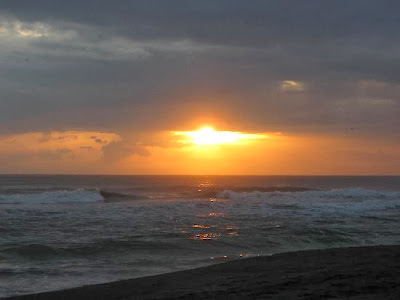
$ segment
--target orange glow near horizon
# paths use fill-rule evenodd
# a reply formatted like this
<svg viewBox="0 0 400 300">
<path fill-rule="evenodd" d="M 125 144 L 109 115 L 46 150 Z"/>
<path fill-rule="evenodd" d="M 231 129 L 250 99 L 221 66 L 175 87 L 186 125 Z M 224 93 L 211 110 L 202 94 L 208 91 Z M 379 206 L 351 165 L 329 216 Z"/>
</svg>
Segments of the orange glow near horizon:
<svg viewBox="0 0 400 300">
<path fill-rule="evenodd" d="M 209 126 L 205 126 L 193 131 L 160 131 L 126 134 L 111 132 L 75 130 L 42 132 L 29 132 L 11 135 L 0 135 L 0 173 L 85 174 L 128 174 L 157 175 L 263 175 L 285 174 L 290 175 L 344 175 L 365 174 L 394 175 L 399 174 L 398 153 L 400 153 L 400 143 L 377 138 L 372 143 L 369 137 L 352 135 L 340 136 L 303 136 L 277 132 L 259 133 L 253 132 L 218 130 Z"/>
<path fill-rule="evenodd" d="M 205 145 L 210 145 L 233 144 L 237 144 L 245 140 L 256 140 L 265 139 L 269 137 L 264 134 L 256 134 L 244 133 L 233 131 L 218 131 L 211 127 L 203 127 L 198 130 L 194 131 L 176 131 L 172 134 L 183 137 L 184 138 L 180 142 L 184 144 Z"/>
</svg>

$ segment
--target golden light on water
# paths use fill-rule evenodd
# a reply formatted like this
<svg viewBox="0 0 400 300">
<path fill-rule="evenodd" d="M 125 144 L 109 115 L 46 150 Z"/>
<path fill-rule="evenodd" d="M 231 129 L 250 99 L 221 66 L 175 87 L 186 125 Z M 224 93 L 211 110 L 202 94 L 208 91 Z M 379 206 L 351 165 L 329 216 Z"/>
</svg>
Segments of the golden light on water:
<svg viewBox="0 0 400 300">
<path fill-rule="evenodd" d="M 198 229 L 209 229 L 210 227 L 211 226 L 199 224 L 193 224 L 192 227 Z"/>
<path fill-rule="evenodd" d="M 211 127 L 203 127 L 198 130 L 194 131 L 178 131 L 172 132 L 176 135 L 182 137 L 181 143 L 188 143 L 198 145 L 209 145 L 232 144 L 236 144 L 242 141 L 247 140 L 254 140 L 265 139 L 269 137 L 264 134 L 259 134 L 245 133 L 234 131 L 218 131 Z"/>
<path fill-rule="evenodd" d="M 197 240 L 205 240 L 203 241 L 210 240 L 215 240 L 220 238 L 221 236 L 221 234 L 219 233 L 214 233 L 208 232 L 206 233 L 201 233 L 190 235 L 187 237 L 188 239 Z"/>
</svg>

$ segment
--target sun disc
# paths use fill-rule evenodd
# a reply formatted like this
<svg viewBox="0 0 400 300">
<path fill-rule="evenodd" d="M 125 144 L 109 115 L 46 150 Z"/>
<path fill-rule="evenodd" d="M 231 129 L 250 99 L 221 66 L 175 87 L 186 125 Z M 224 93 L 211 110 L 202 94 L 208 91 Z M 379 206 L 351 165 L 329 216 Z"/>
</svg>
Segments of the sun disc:
<svg viewBox="0 0 400 300">
<path fill-rule="evenodd" d="M 178 131 L 174 132 L 175 135 L 184 136 L 185 140 L 180 142 L 186 143 L 189 142 L 196 145 L 210 145 L 229 144 L 233 144 L 238 142 L 244 139 L 262 139 L 267 136 L 260 134 L 247 134 L 239 132 L 229 131 L 218 131 L 211 127 L 203 127 L 198 130 L 194 131 Z"/>
</svg>

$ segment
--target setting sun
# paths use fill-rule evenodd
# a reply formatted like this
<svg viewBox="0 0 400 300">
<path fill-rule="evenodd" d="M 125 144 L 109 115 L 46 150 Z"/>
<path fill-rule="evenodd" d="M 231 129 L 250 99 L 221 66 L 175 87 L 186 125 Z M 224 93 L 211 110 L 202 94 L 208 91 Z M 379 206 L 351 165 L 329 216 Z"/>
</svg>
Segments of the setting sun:
<svg viewBox="0 0 400 300">
<path fill-rule="evenodd" d="M 210 145 L 229 144 L 233 144 L 238 142 L 241 140 L 247 140 L 264 139 L 268 136 L 264 134 L 253 134 L 245 133 L 230 131 L 218 131 L 210 127 L 203 127 L 196 131 L 177 131 L 173 133 L 176 135 L 185 137 L 185 140 L 181 141 L 183 143 L 192 143 L 196 145 Z"/>
</svg>

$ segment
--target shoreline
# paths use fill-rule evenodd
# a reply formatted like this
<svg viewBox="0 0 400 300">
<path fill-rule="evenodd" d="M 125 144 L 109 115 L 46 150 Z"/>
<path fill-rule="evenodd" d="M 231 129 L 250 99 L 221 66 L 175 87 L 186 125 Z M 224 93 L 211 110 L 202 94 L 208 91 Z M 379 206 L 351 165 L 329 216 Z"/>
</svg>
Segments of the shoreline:
<svg viewBox="0 0 400 300">
<path fill-rule="evenodd" d="M 158 275 L 85 286 L 70 289 L 2 298 L 4 300 L 25 300 L 72 299 L 76 300 L 85 299 L 185 299 L 275 299 L 279 296 L 283 299 L 311 299 L 330 298 L 363 299 L 400 299 L 400 244 L 390 246 L 375 246 L 323 249 L 281 253 L 268 256 L 241 259 L 199 268 Z"/>
</svg>

